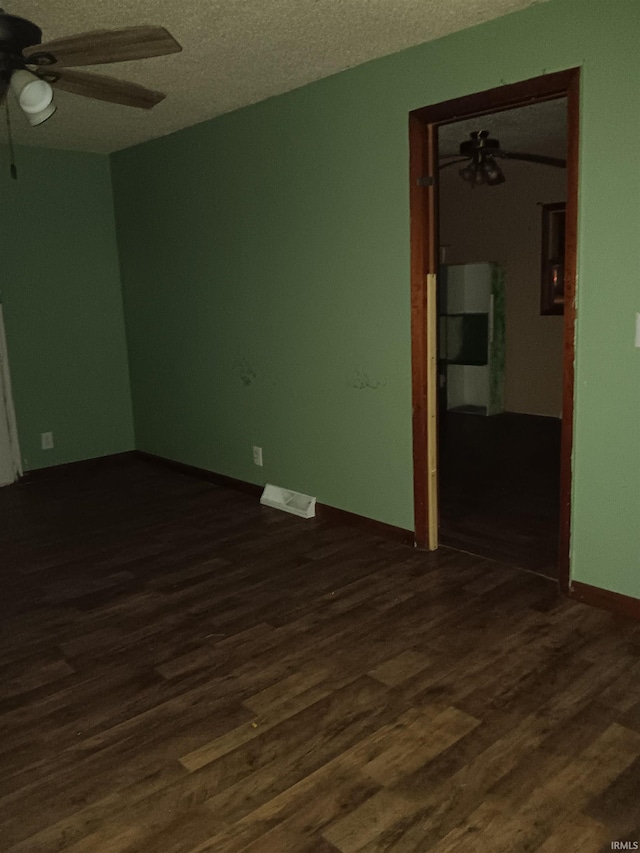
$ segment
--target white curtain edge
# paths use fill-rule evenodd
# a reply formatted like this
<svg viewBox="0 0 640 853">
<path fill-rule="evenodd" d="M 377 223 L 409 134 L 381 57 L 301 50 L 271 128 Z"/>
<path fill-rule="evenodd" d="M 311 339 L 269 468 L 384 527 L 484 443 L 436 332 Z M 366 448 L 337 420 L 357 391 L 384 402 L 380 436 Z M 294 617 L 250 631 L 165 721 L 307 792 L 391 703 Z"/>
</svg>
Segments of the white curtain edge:
<svg viewBox="0 0 640 853">
<path fill-rule="evenodd" d="M 11 459 L 16 480 L 23 475 L 22 461 L 19 444 L 16 415 L 13 398 L 4 321 L 3 307 L 0 302 L 0 370 L 2 374 L 2 384 L 11 452 Z"/>
</svg>

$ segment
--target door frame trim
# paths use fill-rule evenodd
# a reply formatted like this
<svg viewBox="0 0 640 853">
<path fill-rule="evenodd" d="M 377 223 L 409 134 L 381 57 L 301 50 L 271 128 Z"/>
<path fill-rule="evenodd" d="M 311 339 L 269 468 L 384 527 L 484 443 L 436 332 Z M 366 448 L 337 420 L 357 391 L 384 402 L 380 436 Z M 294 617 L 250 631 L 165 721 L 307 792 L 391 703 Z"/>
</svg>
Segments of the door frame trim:
<svg viewBox="0 0 640 853">
<path fill-rule="evenodd" d="M 563 97 L 567 97 L 567 197 L 566 208 L 563 385 L 560 474 L 560 526 L 558 560 L 560 587 L 568 593 L 570 582 L 570 532 L 574 394 L 575 316 L 579 162 L 579 104 L 580 68 L 572 68 L 414 110 L 409 115 L 410 175 L 411 303 L 414 502 L 415 543 L 417 547 L 437 548 L 437 540 L 433 535 L 434 500 L 438 499 L 433 485 L 436 480 L 428 462 L 437 457 L 429 427 L 430 402 L 437 391 L 437 374 L 434 366 L 429 364 L 428 353 L 434 342 L 429 339 L 427 303 L 427 276 L 438 273 L 438 176 L 437 126 L 451 122 Z"/>
</svg>

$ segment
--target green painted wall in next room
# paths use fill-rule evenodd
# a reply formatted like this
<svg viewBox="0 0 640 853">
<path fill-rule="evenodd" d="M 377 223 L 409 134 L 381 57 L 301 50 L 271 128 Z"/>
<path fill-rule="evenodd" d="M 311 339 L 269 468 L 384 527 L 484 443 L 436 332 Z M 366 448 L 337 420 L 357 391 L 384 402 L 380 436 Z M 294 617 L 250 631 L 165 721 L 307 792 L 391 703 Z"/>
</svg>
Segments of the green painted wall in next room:
<svg viewBox="0 0 640 853">
<path fill-rule="evenodd" d="M 579 269 L 572 538 L 573 578 L 640 598 L 640 487 L 640 351 L 633 346 L 635 314 L 640 308 L 640 175 L 634 142 L 640 135 L 640 17 L 637 0 L 551 0 L 509 16 L 367 64 L 287 94 L 112 156 L 112 173 L 138 448 L 253 482 L 271 482 L 317 496 L 318 501 L 406 528 L 413 527 L 409 268 L 408 113 L 415 108 L 570 67 L 582 66 L 579 227 Z M 263 446 L 264 469 L 252 465 L 251 445 Z"/>
<path fill-rule="evenodd" d="M 6 148 L 0 149 L 0 238 L 2 242 L 2 267 L 0 294 L 4 310 L 11 374 L 23 465 L 29 470 L 133 449 L 133 431 L 124 325 L 110 177 L 109 158 L 101 155 L 20 147 L 16 153 L 19 175 L 18 182 L 9 178 L 9 158 Z M 53 431 L 54 449 L 42 451 L 40 435 Z"/>
</svg>

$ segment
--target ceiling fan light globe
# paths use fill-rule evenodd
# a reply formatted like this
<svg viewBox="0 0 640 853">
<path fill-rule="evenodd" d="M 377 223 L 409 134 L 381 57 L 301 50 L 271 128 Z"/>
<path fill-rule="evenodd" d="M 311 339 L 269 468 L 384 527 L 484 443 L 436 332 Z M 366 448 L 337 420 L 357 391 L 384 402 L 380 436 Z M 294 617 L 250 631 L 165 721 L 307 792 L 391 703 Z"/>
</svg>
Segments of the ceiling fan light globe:
<svg viewBox="0 0 640 853">
<path fill-rule="evenodd" d="M 26 70 L 15 70 L 11 76 L 11 87 L 15 94 L 21 108 L 27 115 L 40 113 L 49 107 L 53 99 L 53 91 L 50 84 Z"/>
<path fill-rule="evenodd" d="M 462 179 L 468 182 L 472 182 L 474 179 L 474 170 L 471 164 L 470 164 L 459 170 L 459 174 Z"/>
<path fill-rule="evenodd" d="M 495 186 L 505 182 L 505 178 L 503 172 L 498 172 L 500 173 L 492 177 L 487 177 L 487 184 L 491 186 Z"/>
<path fill-rule="evenodd" d="M 47 108 L 52 102 L 53 98 L 53 92 L 50 84 L 43 80 L 37 80 L 25 86 L 19 98 L 19 103 L 22 110 L 28 114 L 36 114 L 41 112 Z"/>
<path fill-rule="evenodd" d="M 491 178 L 495 177 L 498 173 L 498 167 L 495 161 L 492 157 L 486 157 L 484 161 L 484 170 L 488 177 Z"/>
<path fill-rule="evenodd" d="M 31 113 L 27 114 L 28 119 L 31 126 L 38 126 L 42 124 L 54 114 L 57 108 L 55 103 L 51 102 L 46 108 L 37 113 Z"/>
<path fill-rule="evenodd" d="M 497 185 L 504 182 L 505 179 L 502 170 L 492 157 L 486 157 L 484 163 L 484 173 L 486 178 L 486 182 L 490 185 Z"/>
</svg>

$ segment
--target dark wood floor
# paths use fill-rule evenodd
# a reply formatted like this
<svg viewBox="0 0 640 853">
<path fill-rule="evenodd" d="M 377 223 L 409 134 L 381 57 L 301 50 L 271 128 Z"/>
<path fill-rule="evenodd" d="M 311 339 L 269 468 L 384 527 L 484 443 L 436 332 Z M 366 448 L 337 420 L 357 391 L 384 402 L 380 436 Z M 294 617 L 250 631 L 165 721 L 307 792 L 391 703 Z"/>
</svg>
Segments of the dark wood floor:
<svg viewBox="0 0 640 853">
<path fill-rule="evenodd" d="M 463 851 L 467 853 L 588 853 L 609 850 L 611 840 L 640 840 L 640 627 L 595 609 L 555 597 L 555 584 L 539 576 L 446 548 L 432 555 L 321 520 L 306 521 L 258 506 L 257 500 L 133 459 L 78 467 L 70 472 L 0 490 L 1 617 L 0 666 L 0 847 L 5 851 L 97 853 L 194 851 L 272 853 Z"/>
<path fill-rule="evenodd" d="M 490 417 L 445 412 L 440 418 L 440 538 L 444 544 L 557 578 L 560 493 L 560 442 L 561 420 L 553 418 L 509 413 Z"/>
</svg>

